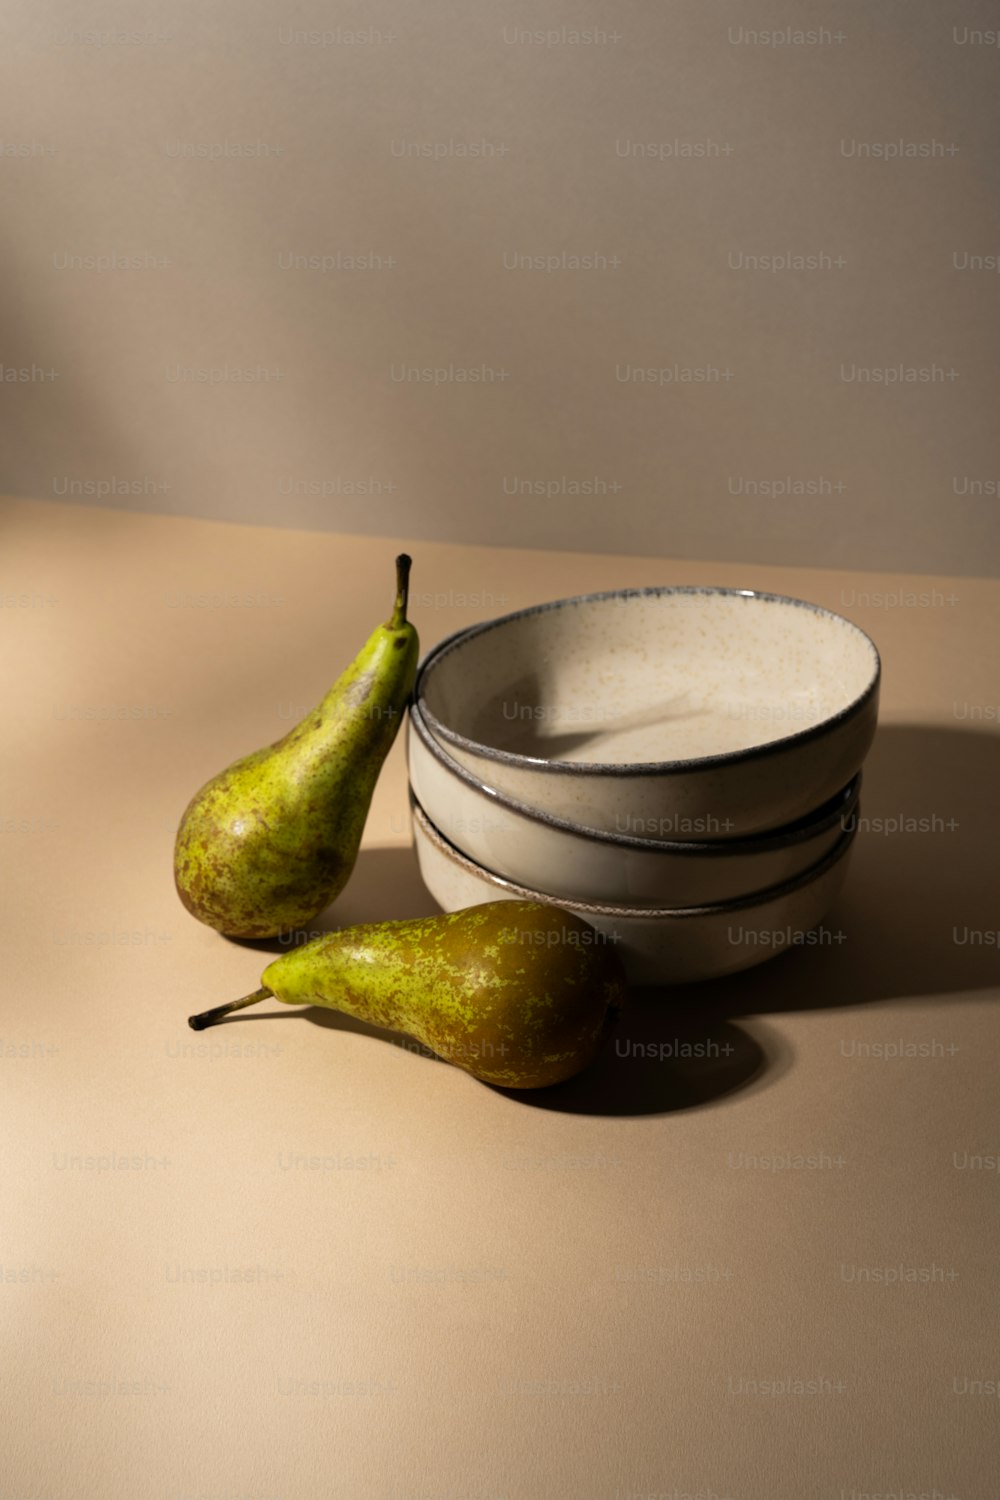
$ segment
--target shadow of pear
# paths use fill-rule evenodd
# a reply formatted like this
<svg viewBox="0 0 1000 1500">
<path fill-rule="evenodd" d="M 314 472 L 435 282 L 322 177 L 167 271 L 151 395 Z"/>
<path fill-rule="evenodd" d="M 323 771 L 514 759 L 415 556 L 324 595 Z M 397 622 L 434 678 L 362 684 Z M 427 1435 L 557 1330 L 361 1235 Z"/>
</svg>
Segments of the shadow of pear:
<svg viewBox="0 0 1000 1500">
<path fill-rule="evenodd" d="M 774 1082 L 789 1066 L 791 1053 L 778 1039 L 768 1036 L 767 1045 L 738 1025 L 721 1018 L 706 1019 L 664 1006 L 662 991 L 647 989 L 633 991 L 600 1055 L 588 1068 L 561 1084 L 538 1090 L 495 1090 L 521 1105 L 567 1113 L 625 1117 L 664 1114 L 706 1107 L 738 1091 Z"/>
<path fill-rule="evenodd" d="M 707 1028 L 702 1019 L 672 1010 L 668 1038 L 665 1030 L 666 1010 L 661 992 L 634 990 L 599 1058 L 589 1068 L 564 1083 L 537 1090 L 493 1089 L 495 1093 L 522 1104 L 568 1112 L 613 1115 L 640 1115 L 664 1113 L 703 1105 L 754 1080 L 774 1061 L 747 1032 L 725 1020 L 713 1020 Z M 401 920 L 437 914 L 440 909 L 423 884 L 413 846 L 362 849 L 350 886 L 308 934 L 290 935 L 295 941 L 270 940 L 245 944 L 269 953 L 282 952 L 313 936 L 345 926 L 388 919 Z M 290 1013 L 321 1027 L 398 1044 L 400 1036 L 330 1008 L 310 1007 Z M 240 1014 L 220 1024 L 274 1020 L 273 1014 Z M 429 1065 L 451 1066 L 427 1050 L 415 1048 Z"/>
<path fill-rule="evenodd" d="M 655 993 L 638 991 L 618 1017 L 613 1031 L 597 1059 L 585 1070 L 564 1082 L 544 1088 L 522 1090 L 486 1085 L 493 1093 L 520 1105 L 569 1113 L 611 1116 L 647 1116 L 707 1106 L 727 1094 L 765 1080 L 770 1084 L 787 1067 L 790 1054 L 776 1039 L 766 1052 L 758 1040 L 731 1022 L 716 1020 L 706 1023 L 678 1015 L 666 1031 L 663 1007 Z M 400 1046 L 401 1036 L 348 1015 L 321 1007 L 309 1007 L 292 1013 L 316 1026 L 367 1037 Z M 407 1039 L 406 1047 L 431 1065 L 452 1066 L 428 1049 Z M 246 1021 L 270 1021 L 271 1015 L 246 1016 Z"/>
</svg>

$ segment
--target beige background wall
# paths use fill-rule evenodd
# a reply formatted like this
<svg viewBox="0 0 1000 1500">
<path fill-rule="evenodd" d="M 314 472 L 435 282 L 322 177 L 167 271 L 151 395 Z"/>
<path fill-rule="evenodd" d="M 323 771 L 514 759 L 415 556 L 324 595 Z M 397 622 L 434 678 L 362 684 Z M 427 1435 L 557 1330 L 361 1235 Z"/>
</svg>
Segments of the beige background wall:
<svg viewBox="0 0 1000 1500">
<path fill-rule="evenodd" d="M 0 356 L 6 446 L 0 488 L 16 493 L 288 526 L 529 546 L 948 573 L 996 573 L 1000 564 L 1000 444 L 996 435 L 1000 50 L 996 7 L 984 2 L 781 3 L 715 0 L 523 3 L 322 5 L 292 0 L 183 0 L 151 6 L 9 0 L 3 11 Z M 762 269 L 747 257 L 808 257 L 803 268 Z M 805 31 L 775 46 L 775 28 Z M 553 257 L 541 271 L 518 258 Z"/>
</svg>

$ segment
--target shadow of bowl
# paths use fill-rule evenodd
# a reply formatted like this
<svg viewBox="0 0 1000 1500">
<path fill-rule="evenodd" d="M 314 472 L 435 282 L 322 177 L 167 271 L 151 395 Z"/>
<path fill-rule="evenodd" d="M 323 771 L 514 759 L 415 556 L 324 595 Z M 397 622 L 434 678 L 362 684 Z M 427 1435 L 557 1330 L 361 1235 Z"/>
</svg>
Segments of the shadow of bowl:
<svg viewBox="0 0 1000 1500">
<path fill-rule="evenodd" d="M 723 978 L 663 989 L 633 989 L 606 1048 L 591 1067 L 567 1082 L 544 1090 L 494 1090 L 523 1105 L 569 1112 L 628 1116 L 703 1107 L 736 1091 L 774 1084 L 791 1064 L 791 1050 L 774 1031 L 755 1018 L 751 1033 L 735 1021 L 802 1010 L 932 996 L 942 999 L 1000 984 L 1000 937 L 996 907 L 996 845 L 1000 822 L 1000 736 L 945 727 L 883 725 L 866 763 L 864 805 L 847 885 L 836 908 L 807 941 L 764 963 Z M 440 909 L 423 885 L 412 846 L 362 849 L 349 887 L 308 933 L 244 945 L 277 954 L 313 936 L 357 923 L 432 915 Z M 337 1012 L 312 1007 L 298 1013 L 317 1025 L 388 1039 L 392 1035 Z"/>
</svg>

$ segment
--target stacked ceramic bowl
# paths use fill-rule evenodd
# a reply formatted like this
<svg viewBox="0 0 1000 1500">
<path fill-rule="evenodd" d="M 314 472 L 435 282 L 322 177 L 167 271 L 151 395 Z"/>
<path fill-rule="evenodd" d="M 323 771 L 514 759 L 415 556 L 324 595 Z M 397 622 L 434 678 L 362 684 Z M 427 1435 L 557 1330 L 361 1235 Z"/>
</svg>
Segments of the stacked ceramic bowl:
<svg viewBox="0 0 1000 1500">
<path fill-rule="evenodd" d="M 414 837 L 423 880 L 445 911 L 496 899 L 536 899 L 572 910 L 617 943 L 633 983 L 654 984 L 708 978 L 750 966 L 806 939 L 827 914 L 843 885 L 856 824 L 862 763 L 876 731 L 880 664 L 874 643 L 851 622 L 818 606 L 766 593 L 714 588 L 665 587 L 582 596 L 541 605 L 460 631 L 435 647 L 421 663 L 408 725 L 408 756 Z"/>
</svg>

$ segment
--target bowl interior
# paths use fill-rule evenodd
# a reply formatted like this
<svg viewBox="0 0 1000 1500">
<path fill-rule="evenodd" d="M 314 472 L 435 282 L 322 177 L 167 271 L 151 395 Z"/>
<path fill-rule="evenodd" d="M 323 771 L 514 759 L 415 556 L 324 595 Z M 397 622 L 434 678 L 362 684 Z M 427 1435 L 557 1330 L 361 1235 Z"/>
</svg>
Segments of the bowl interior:
<svg viewBox="0 0 1000 1500">
<path fill-rule="evenodd" d="M 533 761 L 559 761 L 582 765 L 632 765 L 694 760 L 733 753 L 781 740 L 843 714 L 872 688 L 880 672 L 877 652 L 868 637 L 848 620 L 807 603 L 755 592 L 706 589 L 655 589 L 584 597 L 533 608 L 472 629 L 446 643 L 426 660 L 418 684 L 419 705 L 430 728 L 444 737 Z"/>
</svg>

